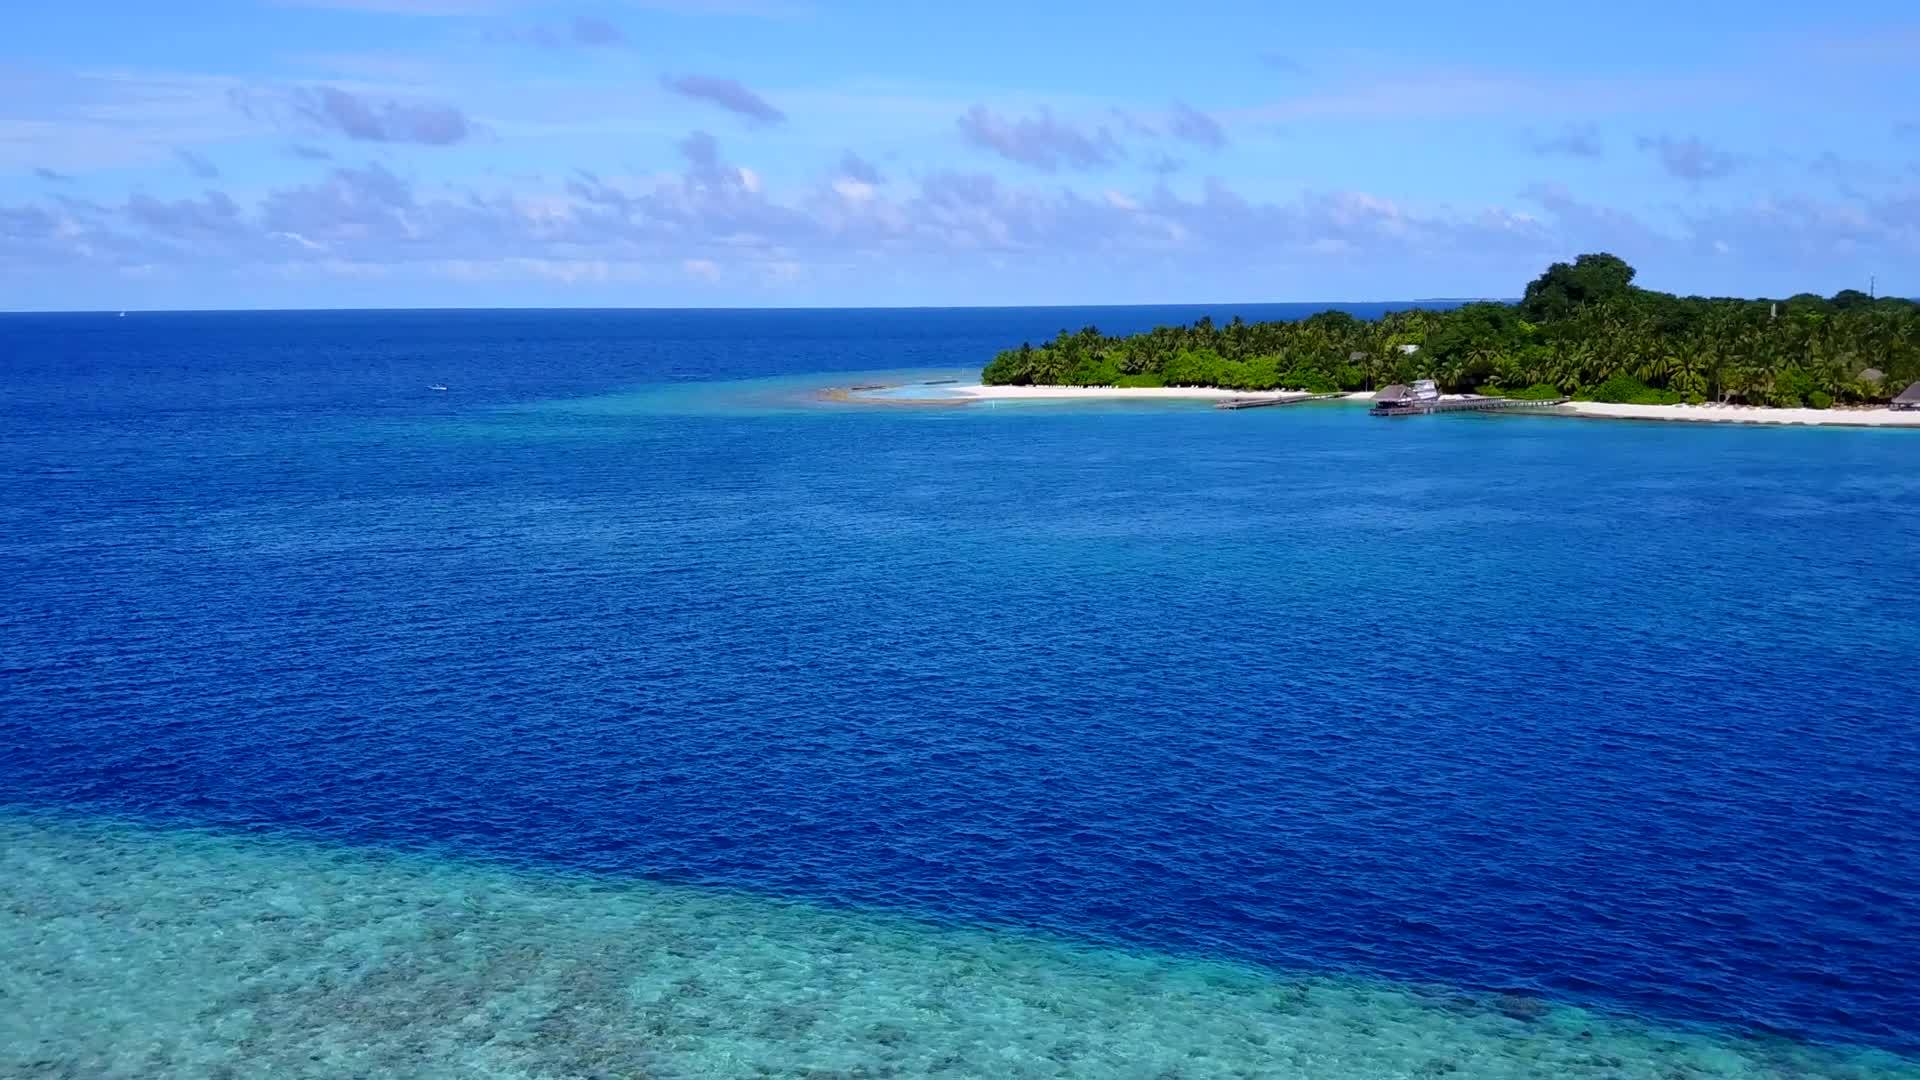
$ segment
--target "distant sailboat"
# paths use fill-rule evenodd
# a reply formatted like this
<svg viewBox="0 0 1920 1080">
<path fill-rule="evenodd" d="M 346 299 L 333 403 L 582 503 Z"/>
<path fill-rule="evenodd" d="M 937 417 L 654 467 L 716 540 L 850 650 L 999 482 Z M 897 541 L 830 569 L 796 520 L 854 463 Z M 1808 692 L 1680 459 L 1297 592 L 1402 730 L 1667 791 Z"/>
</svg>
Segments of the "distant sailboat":
<svg viewBox="0 0 1920 1080">
<path fill-rule="evenodd" d="M 448 391 L 448 386 L 441 384 L 433 384 L 428 387 L 429 390 L 436 391 Z"/>
<path fill-rule="evenodd" d="M 127 312 L 121 310 L 118 314 L 118 318 L 124 318 L 127 316 Z"/>
</svg>

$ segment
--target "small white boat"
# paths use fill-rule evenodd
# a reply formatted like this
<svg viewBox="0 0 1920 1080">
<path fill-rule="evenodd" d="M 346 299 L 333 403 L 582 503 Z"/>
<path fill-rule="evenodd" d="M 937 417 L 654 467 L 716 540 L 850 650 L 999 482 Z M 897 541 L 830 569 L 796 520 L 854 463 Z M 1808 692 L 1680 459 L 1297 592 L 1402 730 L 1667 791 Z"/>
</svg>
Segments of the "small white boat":
<svg viewBox="0 0 1920 1080">
<path fill-rule="evenodd" d="M 441 384 L 433 384 L 428 387 L 429 390 L 443 392 L 448 390 L 448 386 Z"/>
</svg>

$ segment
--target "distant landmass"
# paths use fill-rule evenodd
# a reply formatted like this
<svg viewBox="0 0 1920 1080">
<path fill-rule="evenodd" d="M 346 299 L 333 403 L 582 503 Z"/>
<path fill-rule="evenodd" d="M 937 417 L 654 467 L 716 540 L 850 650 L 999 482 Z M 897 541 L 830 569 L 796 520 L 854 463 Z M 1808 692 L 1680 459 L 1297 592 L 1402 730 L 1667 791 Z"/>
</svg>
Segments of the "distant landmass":
<svg viewBox="0 0 1920 1080">
<path fill-rule="evenodd" d="M 1541 397 L 1571 396 L 1634 404 L 1731 401 L 1757 405 L 1825 408 L 1837 403 L 1886 401 L 1920 378 L 1920 304 L 1847 290 L 1828 298 L 1806 293 L 1782 300 L 1682 297 L 1635 287 L 1635 269 L 1614 255 L 1599 253 L 1552 265 L 1515 300 L 1429 298 L 1369 321 L 1332 309 L 1296 321 L 1215 323 L 1208 319 L 1116 338 L 1093 327 L 1002 352 L 981 373 L 988 385 L 1201 386 L 1253 391 L 1285 388 L 1329 393 L 1430 378 L 1449 390 Z"/>
</svg>

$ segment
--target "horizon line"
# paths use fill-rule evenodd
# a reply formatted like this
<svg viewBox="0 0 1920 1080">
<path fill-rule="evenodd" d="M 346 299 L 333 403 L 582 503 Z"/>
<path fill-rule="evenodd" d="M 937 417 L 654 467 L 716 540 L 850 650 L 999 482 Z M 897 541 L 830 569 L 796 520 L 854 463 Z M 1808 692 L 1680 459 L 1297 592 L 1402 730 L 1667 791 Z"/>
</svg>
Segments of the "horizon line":
<svg viewBox="0 0 1920 1080">
<path fill-rule="evenodd" d="M 688 306 L 418 306 L 276 308 L 272 307 L 203 308 L 82 308 L 0 309 L 0 316 L 31 315 L 212 314 L 313 314 L 338 313 L 483 312 L 687 312 L 924 311 L 1049 310 L 1251 306 L 1328 306 L 1459 304 L 1487 302 L 1517 304 L 1518 298 L 1492 297 L 1421 297 L 1401 299 L 1344 300 L 1303 300 L 1176 301 L 1143 303 L 921 305 L 789 305 L 767 306 L 733 305 Z"/>
</svg>

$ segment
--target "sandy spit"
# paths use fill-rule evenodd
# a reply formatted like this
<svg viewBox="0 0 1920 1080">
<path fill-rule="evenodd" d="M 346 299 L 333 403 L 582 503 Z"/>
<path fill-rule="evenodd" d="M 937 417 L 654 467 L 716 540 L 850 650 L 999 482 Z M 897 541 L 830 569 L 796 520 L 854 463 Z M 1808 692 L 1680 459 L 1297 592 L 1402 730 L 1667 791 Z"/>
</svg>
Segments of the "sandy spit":
<svg viewBox="0 0 1920 1080">
<path fill-rule="evenodd" d="M 975 384 L 943 387 L 950 393 L 977 400 L 1041 399 L 1066 400 L 1091 399 L 1195 399 L 1218 400 L 1246 397 L 1278 397 L 1289 400 L 1302 399 L 1311 395 L 1305 392 L 1282 391 L 1268 392 L 1252 392 L 1200 387 L 1132 388 L 1057 386 L 989 386 Z"/>
</svg>

